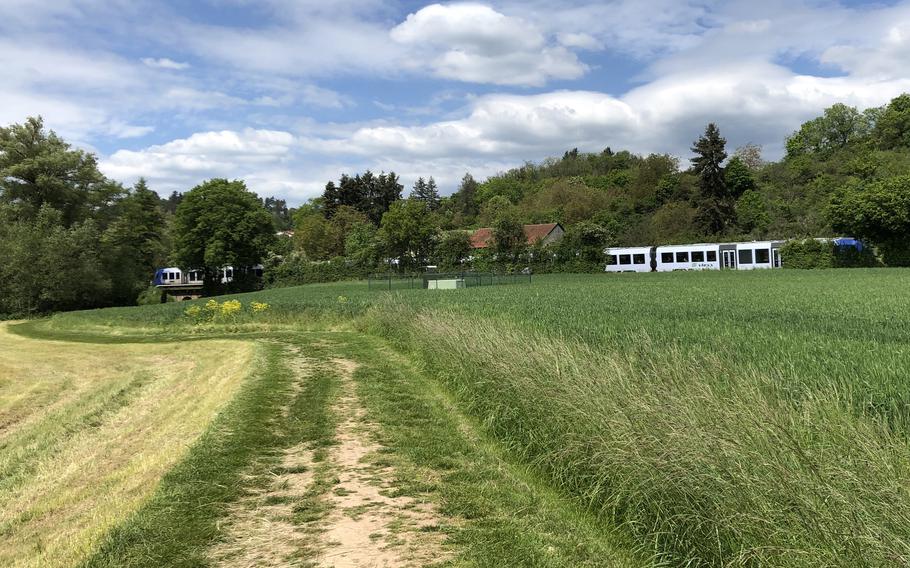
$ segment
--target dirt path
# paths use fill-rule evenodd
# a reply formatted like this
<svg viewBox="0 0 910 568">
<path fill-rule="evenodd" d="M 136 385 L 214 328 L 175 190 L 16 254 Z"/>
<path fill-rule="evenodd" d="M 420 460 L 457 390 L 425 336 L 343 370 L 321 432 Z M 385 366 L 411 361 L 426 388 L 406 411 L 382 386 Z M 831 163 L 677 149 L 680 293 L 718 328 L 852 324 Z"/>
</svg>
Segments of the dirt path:
<svg viewBox="0 0 910 568">
<path fill-rule="evenodd" d="M 438 522 L 432 506 L 405 496 L 394 496 L 393 470 L 375 463 L 381 447 L 372 441 L 370 433 L 376 426 L 365 421 L 363 410 L 357 400 L 353 379 L 356 363 L 336 358 L 332 362 L 338 368 L 342 381 L 342 392 L 334 410 L 340 418 L 336 433 L 338 444 L 331 449 L 329 458 L 335 467 L 339 481 L 328 497 L 333 509 L 324 522 L 323 547 L 318 559 L 319 566 L 339 568 L 392 567 L 424 566 L 441 560 L 441 538 L 438 534 L 421 530 Z"/>
<path fill-rule="evenodd" d="M 437 524 L 438 518 L 432 506 L 409 497 L 395 495 L 394 470 L 382 464 L 380 446 L 373 441 L 376 425 L 368 423 L 357 397 L 353 375 L 357 367 L 353 361 L 337 358 L 326 361 L 309 360 L 295 347 L 289 351 L 290 367 L 295 374 L 293 389 L 298 393 L 303 383 L 311 377 L 315 366 L 331 371 L 338 381 L 339 393 L 331 410 L 336 418 L 335 443 L 327 448 L 314 448 L 309 442 L 287 449 L 282 456 L 280 466 L 272 469 L 270 480 L 250 478 L 250 485 L 257 488 L 233 506 L 222 528 L 224 539 L 210 551 L 209 557 L 215 565 L 232 568 L 268 566 L 275 567 L 313 566 L 340 568 L 397 568 L 426 566 L 444 559 L 441 534 L 423 529 Z"/>
</svg>

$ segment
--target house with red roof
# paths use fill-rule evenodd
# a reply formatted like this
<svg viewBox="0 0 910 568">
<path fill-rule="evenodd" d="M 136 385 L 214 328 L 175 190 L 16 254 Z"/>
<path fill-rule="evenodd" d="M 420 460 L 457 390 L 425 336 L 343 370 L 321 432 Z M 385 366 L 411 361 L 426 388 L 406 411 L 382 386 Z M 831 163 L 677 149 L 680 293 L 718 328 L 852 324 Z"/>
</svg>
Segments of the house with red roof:
<svg viewBox="0 0 910 568">
<path fill-rule="evenodd" d="M 543 224 L 534 224 L 524 225 L 523 229 L 528 245 L 541 244 L 545 246 L 556 242 L 562 238 L 565 232 L 563 227 L 558 223 L 547 223 Z M 488 228 L 480 228 L 474 231 L 470 238 L 472 248 L 477 249 L 481 249 L 486 248 L 492 244 L 493 238 L 493 229 Z"/>
</svg>

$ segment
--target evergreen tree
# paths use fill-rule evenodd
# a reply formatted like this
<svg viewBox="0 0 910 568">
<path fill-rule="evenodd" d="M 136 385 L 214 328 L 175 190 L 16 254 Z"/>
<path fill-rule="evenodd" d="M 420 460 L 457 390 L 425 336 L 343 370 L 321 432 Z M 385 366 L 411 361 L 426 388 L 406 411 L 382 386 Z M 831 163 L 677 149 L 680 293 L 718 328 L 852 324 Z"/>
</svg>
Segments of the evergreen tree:
<svg viewBox="0 0 910 568">
<path fill-rule="evenodd" d="M 160 205 L 161 201 L 157 194 L 148 188 L 145 180 L 141 178 L 132 190 L 116 205 L 116 218 L 102 235 L 102 242 L 105 248 L 105 264 L 113 282 L 112 294 L 114 302 L 120 304 L 133 303 L 141 291 L 146 288 L 156 268 L 164 262 L 167 251 L 165 214 Z"/>
<path fill-rule="evenodd" d="M 322 197 L 323 202 L 322 209 L 326 218 L 333 217 L 338 207 L 343 206 L 352 207 L 365 214 L 371 222 L 378 225 L 391 204 L 401 198 L 402 186 L 397 175 L 393 172 L 376 175 L 368 170 L 362 174 L 358 174 L 353 177 L 343 174 L 337 186 L 334 182 L 328 182 Z"/>
<path fill-rule="evenodd" d="M 179 192 L 175 190 L 170 195 L 167 199 L 163 201 L 163 206 L 165 211 L 170 214 L 174 214 L 181 201 L 182 201 L 183 195 Z"/>
<path fill-rule="evenodd" d="M 706 127 L 705 133 L 696 141 L 691 149 L 696 155 L 691 161 L 693 165 L 692 170 L 699 178 L 699 209 L 698 220 L 709 234 L 721 234 L 735 218 L 735 201 L 732 197 L 726 184 L 722 164 L 727 156 L 725 149 L 726 140 L 721 136 L 718 128 L 713 122 Z"/>
<path fill-rule="evenodd" d="M 423 177 L 419 177 L 414 186 L 410 196 L 412 198 L 424 202 L 428 210 L 434 211 L 438 209 L 440 204 L 440 198 L 434 178 L 431 176 L 426 182 Z"/>
<path fill-rule="evenodd" d="M 453 197 L 455 204 L 456 213 L 460 215 L 464 221 L 472 219 L 479 213 L 479 207 L 477 201 L 477 194 L 479 185 L 471 175 L 470 173 L 466 173 L 462 179 L 460 187 Z"/>
<path fill-rule="evenodd" d="M 393 203 L 401 200 L 403 187 L 400 182 L 399 177 L 393 172 L 389 172 L 388 174 L 382 173 L 376 178 L 375 183 L 369 185 L 367 193 L 368 197 L 368 205 L 361 209 L 375 225 L 379 225 L 381 222 L 385 213 L 389 210 Z"/>
<path fill-rule="evenodd" d="M 422 199 L 426 192 L 427 184 L 425 180 L 421 175 L 416 181 L 408 198 L 417 199 Z"/>
<path fill-rule="evenodd" d="M 290 229 L 293 224 L 290 212 L 284 199 L 280 199 L 273 197 L 266 197 L 263 201 L 263 205 L 268 212 L 272 215 L 276 230 L 283 231 Z"/>
</svg>

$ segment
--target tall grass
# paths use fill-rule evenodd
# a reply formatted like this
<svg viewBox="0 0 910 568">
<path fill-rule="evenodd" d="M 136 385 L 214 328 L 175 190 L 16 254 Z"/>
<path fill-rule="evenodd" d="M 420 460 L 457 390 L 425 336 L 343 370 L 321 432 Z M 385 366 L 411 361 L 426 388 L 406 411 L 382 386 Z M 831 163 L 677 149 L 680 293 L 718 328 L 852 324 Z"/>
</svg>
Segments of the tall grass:
<svg viewBox="0 0 910 568">
<path fill-rule="evenodd" d="M 906 494 L 910 470 L 910 447 L 880 419 L 858 417 L 836 392 L 819 391 L 793 405 L 780 391 L 780 378 L 772 371 L 749 365 L 735 368 L 710 357 L 696 361 L 677 350 L 650 345 L 636 354 L 609 353 L 498 323 L 431 311 L 415 318 L 409 309 L 387 307 L 376 315 L 380 332 L 394 336 L 401 345 L 413 350 L 505 444 L 547 473 L 561 489 L 582 497 L 592 508 L 620 522 L 643 543 L 651 543 L 656 554 L 672 564 L 731 566 L 879 566 L 910 561 L 910 495 Z"/>
</svg>

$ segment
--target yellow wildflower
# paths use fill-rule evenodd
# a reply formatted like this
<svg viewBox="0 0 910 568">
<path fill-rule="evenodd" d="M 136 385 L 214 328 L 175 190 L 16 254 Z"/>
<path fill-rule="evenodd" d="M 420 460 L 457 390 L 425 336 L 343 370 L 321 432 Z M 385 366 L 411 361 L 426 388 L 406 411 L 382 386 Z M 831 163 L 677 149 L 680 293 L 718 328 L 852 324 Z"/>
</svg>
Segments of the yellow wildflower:
<svg viewBox="0 0 910 568">
<path fill-rule="evenodd" d="M 240 301 L 236 300 L 230 300 L 224 302 L 220 308 L 222 317 L 233 317 L 242 309 L 242 305 Z"/>
</svg>

